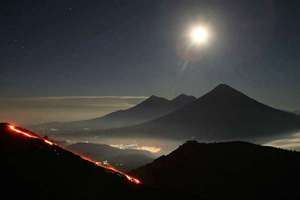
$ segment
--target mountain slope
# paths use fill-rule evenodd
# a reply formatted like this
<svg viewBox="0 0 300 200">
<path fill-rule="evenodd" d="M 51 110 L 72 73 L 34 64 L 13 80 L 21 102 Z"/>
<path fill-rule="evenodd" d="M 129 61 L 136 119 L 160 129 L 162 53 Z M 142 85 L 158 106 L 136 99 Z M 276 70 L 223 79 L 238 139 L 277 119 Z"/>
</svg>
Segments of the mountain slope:
<svg viewBox="0 0 300 200">
<path fill-rule="evenodd" d="M 133 179 L 129 176 L 109 166 L 105 166 L 99 163 L 96 163 L 87 158 L 66 150 L 50 141 L 24 129 L 15 127 L 9 124 L 1 124 L 0 125 L 0 153 L 1 157 L 0 174 L 2 184 L 1 189 L 1 196 L 11 199 L 78 199 L 113 198 L 111 199 L 119 198 L 140 199 L 141 195 L 151 196 L 154 198 L 165 194 L 145 188 L 138 184 L 137 179 Z"/>
<path fill-rule="evenodd" d="M 70 149 L 77 152 L 83 153 L 83 154 L 88 156 L 97 161 L 107 161 L 114 166 L 116 166 L 121 169 L 126 171 L 131 170 L 144 165 L 153 161 L 153 159 L 154 159 L 152 154 L 146 151 L 130 149 L 120 149 L 112 147 L 108 145 L 103 144 L 81 143 L 78 143 L 68 146 L 69 150 Z"/>
<path fill-rule="evenodd" d="M 102 129 L 114 128 L 127 126 L 134 125 L 148 121 L 160 117 L 184 106 L 196 100 L 195 97 L 182 94 L 172 100 L 168 100 L 164 98 L 158 97 L 153 95 L 144 101 L 137 105 L 133 107 L 126 110 L 120 110 L 95 119 L 78 121 L 65 123 L 52 123 L 48 124 L 40 125 L 33 127 L 34 130 L 39 130 L 48 131 L 52 128 L 57 129 L 61 131 L 79 131 L 85 129 L 89 130 Z"/>
<path fill-rule="evenodd" d="M 300 129 L 300 117 L 294 114 L 275 109 L 254 100 L 242 93 L 226 85 L 222 84 L 211 91 L 193 102 L 171 113 L 157 119 L 139 125 L 117 130 L 111 130 L 110 133 L 123 135 L 136 133 L 135 135 L 154 137 L 181 138 L 181 139 L 194 138 L 204 140 L 220 140 L 243 139 L 252 139 L 262 137 L 268 137 L 294 131 Z"/>
<path fill-rule="evenodd" d="M 300 177 L 299 166 L 300 168 L 300 153 L 283 150 L 270 147 L 266 147 L 243 142 L 214 143 L 208 144 L 191 141 L 184 144 L 168 155 L 160 157 L 152 163 L 132 171 L 133 174 L 142 178 L 145 184 L 155 187 L 183 191 L 187 193 L 205 196 L 210 198 L 223 199 L 235 199 L 234 197 L 238 197 L 237 199 L 300 199 L 300 193 L 297 182 Z"/>
</svg>

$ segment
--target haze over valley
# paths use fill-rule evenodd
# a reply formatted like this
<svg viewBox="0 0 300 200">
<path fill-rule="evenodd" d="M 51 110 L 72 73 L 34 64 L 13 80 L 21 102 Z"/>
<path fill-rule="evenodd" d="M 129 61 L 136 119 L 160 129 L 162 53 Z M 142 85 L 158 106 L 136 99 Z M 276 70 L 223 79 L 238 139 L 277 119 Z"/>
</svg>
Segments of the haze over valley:
<svg viewBox="0 0 300 200">
<path fill-rule="evenodd" d="M 225 84 L 220 84 L 215 88 L 199 98 L 182 94 L 171 100 L 155 96 L 151 96 L 140 103 L 128 109 L 112 112 L 102 117 L 72 122 L 42 124 L 31 127 L 36 131 L 59 140 L 64 140 L 71 144 L 79 142 L 88 142 L 102 144 L 107 144 L 119 148 L 128 149 L 145 150 L 153 153 L 159 155 L 170 152 L 186 140 L 195 139 L 206 142 L 213 141 L 221 141 L 244 140 L 268 145 L 297 150 L 299 146 L 297 138 L 300 125 L 300 117 L 290 112 L 280 110 L 258 102 L 235 89 Z"/>
</svg>

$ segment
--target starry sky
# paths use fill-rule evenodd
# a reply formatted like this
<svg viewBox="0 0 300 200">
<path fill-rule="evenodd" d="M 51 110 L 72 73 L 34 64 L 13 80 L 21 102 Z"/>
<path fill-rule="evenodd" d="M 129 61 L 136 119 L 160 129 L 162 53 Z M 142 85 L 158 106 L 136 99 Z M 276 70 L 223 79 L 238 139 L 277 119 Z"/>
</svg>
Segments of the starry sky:
<svg viewBox="0 0 300 200">
<path fill-rule="evenodd" d="M 220 83 L 225 83 L 244 92 L 262 102 L 285 110 L 300 110 L 300 14 L 299 10 L 300 2 L 296 0 L 224 0 L 78 0 L 2 0 L 0 4 L 0 98 L 28 98 L 72 96 L 149 96 L 153 94 L 170 98 L 182 93 L 200 96 Z M 197 59 L 191 59 L 182 71 L 186 59 L 181 52 L 183 37 L 190 25 L 199 22 L 207 24 L 210 28 L 212 37 L 207 46 L 196 54 Z"/>
</svg>

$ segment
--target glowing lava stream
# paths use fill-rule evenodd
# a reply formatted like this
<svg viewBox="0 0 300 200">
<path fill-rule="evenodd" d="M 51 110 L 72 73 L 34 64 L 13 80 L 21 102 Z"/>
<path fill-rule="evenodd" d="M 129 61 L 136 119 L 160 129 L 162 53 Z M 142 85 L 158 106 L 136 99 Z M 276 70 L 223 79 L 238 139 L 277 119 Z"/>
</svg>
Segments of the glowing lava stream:
<svg viewBox="0 0 300 200">
<path fill-rule="evenodd" d="M 104 168 L 106 168 L 105 169 L 123 176 L 127 178 L 130 182 L 137 184 L 142 184 L 141 181 L 117 169 L 112 166 L 106 165 L 101 162 L 98 162 L 91 159 L 85 156 L 81 155 L 77 153 L 64 148 L 64 147 L 61 146 L 50 141 L 51 140 L 46 139 L 34 134 L 20 130 L 14 126 L 12 125 L 7 126 L 14 132 L 29 138 L 42 140 L 43 141 L 49 145 L 55 145 L 66 151 L 68 151 L 78 156 L 84 160 L 85 160 L 92 163 L 97 166 Z"/>
</svg>

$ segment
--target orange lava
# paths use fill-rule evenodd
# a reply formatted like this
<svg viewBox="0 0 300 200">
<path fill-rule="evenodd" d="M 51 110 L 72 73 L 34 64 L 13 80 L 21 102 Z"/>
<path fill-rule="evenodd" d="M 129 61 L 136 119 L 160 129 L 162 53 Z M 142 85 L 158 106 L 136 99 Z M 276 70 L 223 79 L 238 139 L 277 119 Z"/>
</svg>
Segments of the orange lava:
<svg viewBox="0 0 300 200">
<path fill-rule="evenodd" d="M 10 125 L 9 126 L 9 127 L 11 130 L 20 134 L 27 137 L 32 138 L 38 139 L 38 137 L 33 135 L 29 133 L 27 133 L 18 129 L 17 130 L 14 126 Z"/>
<path fill-rule="evenodd" d="M 135 184 L 142 184 L 142 182 L 138 179 L 131 176 L 117 169 L 110 165 L 103 164 L 102 162 L 98 162 L 93 160 L 92 159 L 87 157 L 71 151 L 66 149 L 63 147 L 47 139 L 41 137 L 32 133 L 31 133 L 24 131 L 21 130 L 12 125 L 7 126 L 14 132 L 29 138 L 42 140 L 44 142 L 51 146 L 54 145 L 59 147 L 63 149 L 64 150 L 71 152 L 76 155 L 80 157 L 82 159 L 92 163 L 97 166 L 104 168 L 114 173 L 116 173 L 120 175 L 125 177 L 131 182 Z"/>
</svg>

